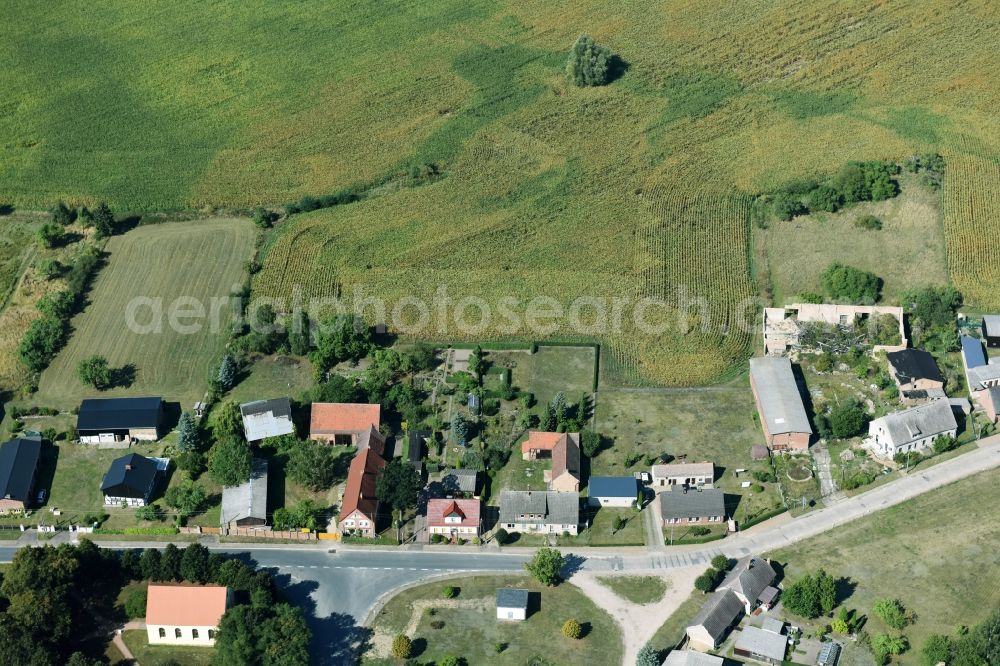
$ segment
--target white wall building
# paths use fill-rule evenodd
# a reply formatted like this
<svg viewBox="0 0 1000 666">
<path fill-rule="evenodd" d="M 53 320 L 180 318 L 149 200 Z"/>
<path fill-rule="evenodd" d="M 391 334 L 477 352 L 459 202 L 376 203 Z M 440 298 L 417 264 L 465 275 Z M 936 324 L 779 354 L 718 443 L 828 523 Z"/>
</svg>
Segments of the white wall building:
<svg viewBox="0 0 1000 666">
<path fill-rule="evenodd" d="M 152 584 L 148 587 L 146 617 L 148 643 L 154 645 L 213 646 L 221 618 L 232 602 L 232 591 L 225 587 L 208 585 L 174 585 Z"/>
<path fill-rule="evenodd" d="M 896 454 L 914 451 L 922 451 L 931 447 L 935 439 L 942 436 L 954 437 L 957 432 L 957 423 L 949 401 L 946 397 L 902 411 L 893 413 L 869 422 L 869 435 L 863 444 L 876 455 L 891 460 Z"/>
</svg>

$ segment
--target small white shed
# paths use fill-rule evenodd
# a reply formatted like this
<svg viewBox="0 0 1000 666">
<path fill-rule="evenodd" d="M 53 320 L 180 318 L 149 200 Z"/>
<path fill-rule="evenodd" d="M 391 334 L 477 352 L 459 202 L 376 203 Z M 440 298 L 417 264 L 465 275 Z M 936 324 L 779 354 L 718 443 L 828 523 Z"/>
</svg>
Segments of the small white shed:
<svg viewBox="0 0 1000 666">
<path fill-rule="evenodd" d="M 527 590 L 516 588 L 498 588 L 496 594 L 496 611 L 498 620 L 511 620 L 518 621 L 525 620 L 527 616 L 529 594 Z"/>
</svg>

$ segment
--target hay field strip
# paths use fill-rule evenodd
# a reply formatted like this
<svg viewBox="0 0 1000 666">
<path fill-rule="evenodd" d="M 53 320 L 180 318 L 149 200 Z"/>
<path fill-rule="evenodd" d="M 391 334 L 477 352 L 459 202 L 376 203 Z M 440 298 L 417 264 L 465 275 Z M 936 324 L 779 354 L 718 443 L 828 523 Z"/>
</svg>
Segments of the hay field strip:
<svg viewBox="0 0 1000 666">
<path fill-rule="evenodd" d="M 115 369 L 131 362 L 137 367 L 136 379 L 132 387 L 107 390 L 100 395 L 157 395 L 169 400 L 180 400 L 187 408 L 202 396 L 210 366 L 217 362 L 224 345 L 226 328 L 213 335 L 206 324 L 198 333 L 186 334 L 173 331 L 169 321 L 169 305 L 179 297 L 189 297 L 203 303 L 207 314 L 211 297 L 227 298 L 232 288 L 242 283 L 244 262 L 252 256 L 254 233 L 251 223 L 245 219 L 213 219 L 188 222 L 173 222 L 139 227 L 121 236 L 112 237 L 106 249 L 109 254 L 107 265 L 101 269 L 89 295 L 90 304 L 71 321 L 73 332 L 67 345 L 41 375 L 37 402 L 69 408 L 84 395 L 97 394 L 93 389 L 84 388 L 74 373 L 80 360 L 94 354 L 104 355 Z M 163 333 L 136 334 L 126 326 L 126 311 L 131 300 L 140 297 L 163 300 Z M 142 308 L 135 319 L 141 323 L 151 322 L 150 309 Z M 232 315 L 227 303 L 221 314 Z"/>
</svg>

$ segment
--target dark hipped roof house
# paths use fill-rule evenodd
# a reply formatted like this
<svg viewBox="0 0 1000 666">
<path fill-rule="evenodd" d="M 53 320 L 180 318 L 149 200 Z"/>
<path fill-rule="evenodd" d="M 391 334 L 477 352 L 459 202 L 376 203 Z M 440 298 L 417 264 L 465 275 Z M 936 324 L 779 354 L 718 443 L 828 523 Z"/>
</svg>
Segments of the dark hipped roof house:
<svg viewBox="0 0 1000 666">
<path fill-rule="evenodd" d="M 943 388 L 945 380 L 931 354 L 923 350 L 917 349 L 906 349 L 899 351 L 886 353 L 886 356 L 891 373 L 900 390 L 904 392 L 914 390 L 939 389 Z"/>
<path fill-rule="evenodd" d="M 81 443 L 127 443 L 133 440 L 154 441 L 160 438 L 163 429 L 164 405 L 162 398 L 156 397 L 140 397 L 136 398 L 108 398 L 83 400 L 79 409 L 77 421 L 77 431 Z"/>
<path fill-rule="evenodd" d="M 37 438 L 16 438 L 0 446 L 0 513 L 11 511 L 24 511 L 31 502 L 34 485 L 41 449 L 41 440 Z"/>
<path fill-rule="evenodd" d="M 145 506 L 149 501 L 156 483 L 158 472 L 158 466 L 155 461 L 137 454 L 133 453 L 114 460 L 105 475 L 101 487 L 105 500 L 105 505 L 115 505 L 125 503 L 131 506 Z"/>
</svg>

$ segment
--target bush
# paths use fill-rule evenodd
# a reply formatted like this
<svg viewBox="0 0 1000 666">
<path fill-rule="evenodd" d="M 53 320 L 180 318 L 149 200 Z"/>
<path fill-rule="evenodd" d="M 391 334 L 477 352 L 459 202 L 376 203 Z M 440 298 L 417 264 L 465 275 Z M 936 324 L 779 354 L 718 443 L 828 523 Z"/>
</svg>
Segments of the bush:
<svg viewBox="0 0 1000 666">
<path fill-rule="evenodd" d="M 865 215 L 855 220 L 855 226 L 868 230 L 882 230 L 882 222 L 876 217 L 872 215 Z"/>
<path fill-rule="evenodd" d="M 908 619 L 904 608 L 900 602 L 896 599 L 883 598 L 875 601 L 872 608 L 873 612 L 888 626 L 893 629 L 902 630 L 908 623 Z"/>
<path fill-rule="evenodd" d="M 877 664 L 885 664 L 889 656 L 902 654 L 908 647 L 907 639 L 903 636 L 890 636 L 886 634 L 878 634 L 871 637 L 871 648 Z"/>
<path fill-rule="evenodd" d="M 446 623 L 442 620 L 435 620 L 430 623 L 430 625 L 433 629 L 438 630 L 443 629 Z"/>
<path fill-rule="evenodd" d="M 852 437 L 863 432 L 868 422 L 868 415 L 861 403 L 855 400 L 851 400 L 838 405 L 833 408 L 827 418 L 831 436 L 840 439 Z"/>
<path fill-rule="evenodd" d="M 636 666 L 660 666 L 661 661 L 659 652 L 649 643 L 647 643 L 638 651 L 636 659 Z"/>
<path fill-rule="evenodd" d="M 562 625 L 562 634 L 568 638 L 575 639 L 581 638 L 583 632 L 582 627 L 578 621 L 574 619 L 569 619 Z"/>
<path fill-rule="evenodd" d="M 846 300 L 853 303 L 864 304 L 874 303 L 880 298 L 881 280 L 872 273 L 834 262 L 823 272 L 821 278 L 824 289 L 828 295 L 835 299 Z"/>
<path fill-rule="evenodd" d="M 579 37 L 572 47 L 566 65 L 566 74 L 568 79 L 576 85 L 581 87 L 606 85 L 609 81 L 609 69 L 610 61 L 613 56 L 609 49 L 596 44 L 592 38 L 584 34 Z"/>
<path fill-rule="evenodd" d="M 710 528 L 703 526 L 697 526 L 692 528 L 691 529 L 691 534 L 696 537 L 701 536 L 705 536 L 711 533 Z"/>
<path fill-rule="evenodd" d="M 933 449 L 936 454 L 940 454 L 957 448 L 959 444 L 956 438 L 949 436 L 940 436 L 933 441 Z"/>
<path fill-rule="evenodd" d="M 809 194 L 808 201 L 808 207 L 813 210 L 819 210 L 829 212 L 835 212 L 843 205 L 843 196 L 834 188 L 828 185 L 820 185 Z"/>
<path fill-rule="evenodd" d="M 400 634 L 393 639 L 391 647 L 391 655 L 399 659 L 406 659 L 410 657 L 412 652 L 412 642 L 410 638 L 405 635 Z"/>
<path fill-rule="evenodd" d="M 459 592 L 459 588 L 454 586 L 445 586 L 442 591 L 443 598 L 447 599 L 451 599 L 457 597 Z"/>
<path fill-rule="evenodd" d="M 495 653 L 499 654 L 503 652 L 507 647 L 507 643 L 498 641 L 494 643 L 494 649 Z"/>
<path fill-rule="evenodd" d="M 508 542 L 510 536 L 508 532 L 503 528 L 498 528 L 495 533 L 495 538 L 498 544 L 503 545 Z"/>
<path fill-rule="evenodd" d="M 809 210 L 798 197 L 785 194 L 779 194 L 774 197 L 771 205 L 775 216 L 782 220 L 787 221 L 797 216 L 808 214 Z"/>
<path fill-rule="evenodd" d="M 135 619 L 144 618 L 146 614 L 147 594 L 145 590 L 138 589 L 132 591 L 126 598 L 124 604 L 124 609 L 126 616 L 130 619 Z"/>
<path fill-rule="evenodd" d="M 436 662 L 436 666 L 462 666 L 466 662 L 461 658 L 453 655 L 449 655 L 442 658 Z"/>
</svg>

